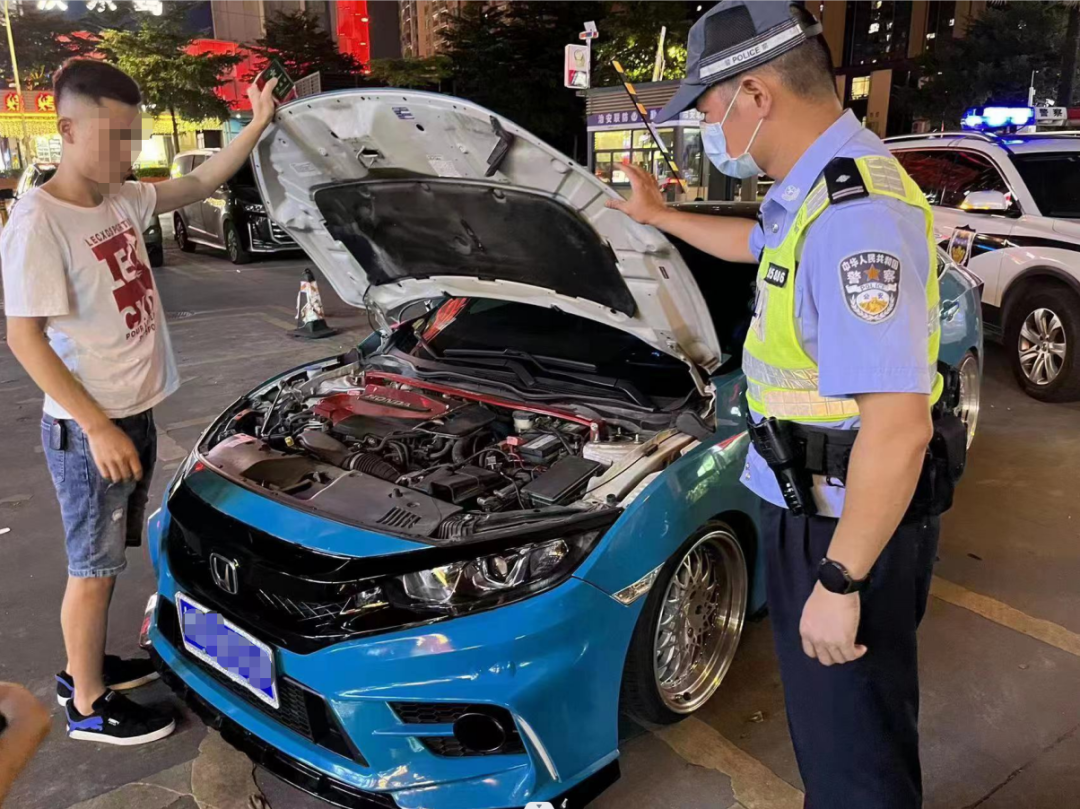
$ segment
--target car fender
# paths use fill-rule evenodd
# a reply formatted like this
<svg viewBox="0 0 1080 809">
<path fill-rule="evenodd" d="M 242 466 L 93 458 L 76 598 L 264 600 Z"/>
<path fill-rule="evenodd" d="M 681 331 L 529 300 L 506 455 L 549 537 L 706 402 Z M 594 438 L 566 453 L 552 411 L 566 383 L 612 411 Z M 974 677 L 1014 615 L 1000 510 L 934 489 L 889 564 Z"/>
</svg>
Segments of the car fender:
<svg viewBox="0 0 1080 809">
<path fill-rule="evenodd" d="M 973 284 L 968 275 L 956 270 L 950 269 L 943 274 L 940 280 L 941 301 L 956 304 L 947 311 L 943 308 L 941 320 L 941 340 L 938 359 L 957 367 L 968 351 L 974 351 L 981 360 L 983 356 L 983 321 L 980 289 Z"/>
<path fill-rule="evenodd" d="M 1080 296 L 1080 253 L 1058 248 L 1049 249 L 1043 248 L 1040 252 L 1037 264 L 1022 262 L 1019 257 L 1007 254 L 1002 266 L 1003 291 L 1001 301 L 1003 315 L 1007 316 L 1009 308 L 1017 299 L 1020 293 L 1033 282 L 1040 280 L 1053 280 L 1064 284 L 1076 294 Z"/>
<path fill-rule="evenodd" d="M 734 523 L 747 556 L 751 586 L 748 609 L 753 614 L 764 604 L 764 578 L 761 554 L 756 552 L 760 500 L 740 482 L 749 445 L 749 437 L 745 430 L 745 408 L 742 395 L 746 380 L 739 371 L 718 382 L 718 401 L 736 402 L 719 415 L 720 424 L 717 433 L 688 452 L 664 470 L 638 495 L 606 533 L 598 546 L 575 574 L 612 596 L 635 583 L 666 562 L 684 542 L 710 520 L 721 518 Z"/>
</svg>

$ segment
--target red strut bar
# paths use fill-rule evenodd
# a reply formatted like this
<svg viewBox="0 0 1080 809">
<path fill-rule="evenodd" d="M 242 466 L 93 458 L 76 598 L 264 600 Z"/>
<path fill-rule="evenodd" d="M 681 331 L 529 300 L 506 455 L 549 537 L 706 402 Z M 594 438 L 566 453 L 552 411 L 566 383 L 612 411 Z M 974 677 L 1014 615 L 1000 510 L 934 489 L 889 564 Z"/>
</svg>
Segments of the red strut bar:
<svg viewBox="0 0 1080 809">
<path fill-rule="evenodd" d="M 423 381 L 400 375 L 381 371 L 365 371 L 363 379 L 378 379 L 401 384 L 411 387 L 431 391 L 513 410 L 521 410 L 560 419 L 589 427 L 591 440 L 599 440 L 602 421 L 596 421 L 562 410 L 512 401 L 489 395 L 476 393 L 430 382 Z"/>
</svg>

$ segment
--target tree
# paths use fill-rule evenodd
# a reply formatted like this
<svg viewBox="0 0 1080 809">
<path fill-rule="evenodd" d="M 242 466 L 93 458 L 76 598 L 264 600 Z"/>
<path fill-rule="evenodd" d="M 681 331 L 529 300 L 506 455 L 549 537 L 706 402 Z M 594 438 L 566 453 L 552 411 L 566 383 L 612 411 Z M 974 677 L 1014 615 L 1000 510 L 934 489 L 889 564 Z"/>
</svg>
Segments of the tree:
<svg viewBox="0 0 1080 809">
<path fill-rule="evenodd" d="M 466 3 L 459 17 L 453 18 L 445 36 L 447 54 L 451 60 L 453 92 L 502 114 L 566 152 L 572 152 L 583 129 L 583 102 L 574 92 L 563 87 L 562 72 L 564 46 L 575 41 L 584 20 L 599 19 L 600 5 L 594 2 L 552 3 L 521 0 L 500 9 L 480 3 Z"/>
<path fill-rule="evenodd" d="M 214 91 L 224 84 L 227 72 L 243 59 L 240 55 L 189 52 L 194 38 L 183 26 L 191 4 L 178 2 L 165 4 L 165 13 L 159 17 L 146 15 L 139 20 L 138 28 L 130 31 L 103 30 L 98 49 L 104 56 L 134 78 L 142 90 L 145 106 L 154 113 L 169 112 L 172 118 L 174 148 L 179 151 L 178 115 L 193 121 L 209 119 L 224 120 L 231 114 L 226 102 Z"/>
<path fill-rule="evenodd" d="M 330 33 L 324 30 L 317 18 L 305 10 L 284 13 L 276 10 L 267 17 L 265 35 L 249 49 L 260 58 L 257 72 L 265 68 L 271 59 L 276 58 L 282 63 L 290 77 L 295 80 L 315 72 L 330 73 L 355 73 L 363 69 L 363 65 L 353 56 L 339 51 Z"/>
<path fill-rule="evenodd" d="M 983 14 L 971 22 L 962 38 L 949 38 L 941 41 L 936 52 L 923 56 L 918 63 L 922 76 L 917 87 L 898 91 L 898 101 L 910 107 L 914 115 L 929 120 L 933 128 L 955 128 L 966 108 L 989 103 L 1026 103 L 1032 72 L 1035 71 L 1036 97 L 1041 98 L 1053 97 L 1058 84 L 1063 34 L 1067 26 L 1067 13 L 1060 5 L 1024 2 L 988 6 Z"/>
<path fill-rule="evenodd" d="M 628 2 L 624 3 L 605 3 L 605 13 L 599 24 L 601 36 L 593 46 L 592 86 L 619 85 L 619 77 L 611 66 L 611 60 L 618 59 L 633 82 L 646 82 L 652 80 L 660 33 L 663 27 L 667 28 L 664 51 L 665 61 L 664 78 L 682 78 L 685 74 L 687 36 L 692 23 L 687 4 L 674 2 Z"/>
<path fill-rule="evenodd" d="M 68 58 L 87 55 L 93 51 L 96 45 L 96 38 L 74 35 L 82 26 L 78 22 L 61 13 L 39 11 L 34 5 L 24 3 L 11 8 L 12 33 L 15 43 L 21 82 L 24 89 L 42 89 L 50 86 L 52 73 Z M 14 83 L 14 75 L 8 47 L 0 47 L 0 70 L 5 80 L 5 86 Z M 0 14 L 0 27 L 5 19 Z M 6 30 L 3 35 L 6 46 Z"/>
<path fill-rule="evenodd" d="M 1066 6 L 1068 11 L 1068 20 L 1066 32 L 1063 40 L 1060 71 L 1060 81 L 1056 100 L 1059 105 L 1067 106 L 1071 105 L 1076 76 L 1078 49 L 1080 49 L 1080 2 L 1063 2 L 1062 5 Z"/>
<path fill-rule="evenodd" d="M 373 59 L 370 66 L 370 79 L 390 87 L 418 89 L 441 90 L 442 83 L 452 76 L 451 61 L 445 54 L 425 58 Z"/>
</svg>

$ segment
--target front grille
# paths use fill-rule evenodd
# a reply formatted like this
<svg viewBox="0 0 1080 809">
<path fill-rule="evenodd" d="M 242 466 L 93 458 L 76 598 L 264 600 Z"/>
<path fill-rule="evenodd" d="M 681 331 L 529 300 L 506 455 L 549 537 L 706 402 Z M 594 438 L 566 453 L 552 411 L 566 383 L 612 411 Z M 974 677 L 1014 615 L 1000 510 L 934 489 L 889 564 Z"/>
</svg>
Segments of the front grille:
<svg viewBox="0 0 1080 809">
<path fill-rule="evenodd" d="M 417 623 L 418 613 L 389 606 L 370 576 L 377 573 L 369 559 L 334 556 L 287 542 L 238 521 L 209 506 L 182 484 L 168 502 L 171 518 L 165 546 L 169 566 L 182 591 L 223 612 L 245 629 L 257 628 L 256 634 L 280 647 L 303 655 L 366 633 Z M 237 593 L 229 594 L 214 582 L 209 561 L 215 552 L 238 563 Z"/>
<path fill-rule="evenodd" d="M 263 604 L 271 609 L 277 610 L 295 617 L 299 622 L 325 623 L 341 615 L 355 599 L 351 597 L 339 601 L 327 602 L 307 602 L 292 599 L 259 589 L 256 595 Z"/>
<path fill-rule="evenodd" d="M 488 755 L 508 755 L 525 753 L 525 748 L 510 712 L 504 708 L 496 706 L 454 703 L 390 702 L 390 707 L 405 725 L 452 725 L 464 714 L 472 712 L 483 712 L 496 719 L 507 733 L 506 741 L 498 750 L 483 752 L 466 748 L 455 736 L 423 736 L 419 727 L 417 737 L 426 748 L 435 755 L 446 757 L 468 757 Z"/>
<path fill-rule="evenodd" d="M 451 724 L 471 707 L 469 704 L 449 703 L 394 702 L 389 705 L 404 724 Z"/>
<path fill-rule="evenodd" d="M 159 629 L 168 642 L 190 662 L 234 695 L 304 738 L 367 767 L 367 762 L 341 729 L 336 718 L 323 698 L 288 677 L 280 676 L 277 680 L 279 708 L 275 709 L 223 674 L 188 652 L 182 640 L 179 622 L 175 605 L 171 601 L 159 600 L 157 608 L 157 621 Z"/>
<path fill-rule="evenodd" d="M 452 736 L 447 737 L 424 737 L 420 740 L 428 750 L 436 755 L 444 757 L 467 757 L 477 755 L 484 755 L 468 751 L 458 739 Z M 499 754 L 504 753 L 500 749 Z"/>
<path fill-rule="evenodd" d="M 284 229 L 279 225 L 271 220 L 270 225 L 270 232 L 273 239 L 278 242 L 283 243 L 293 243 L 294 241 Z"/>
</svg>

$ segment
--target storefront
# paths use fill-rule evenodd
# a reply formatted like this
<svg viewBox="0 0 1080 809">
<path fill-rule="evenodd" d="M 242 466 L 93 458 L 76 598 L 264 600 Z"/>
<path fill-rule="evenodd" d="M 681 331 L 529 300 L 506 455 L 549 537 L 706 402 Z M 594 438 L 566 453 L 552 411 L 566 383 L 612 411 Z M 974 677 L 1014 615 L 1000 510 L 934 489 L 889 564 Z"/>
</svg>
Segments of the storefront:
<svg viewBox="0 0 1080 809">
<path fill-rule="evenodd" d="M 686 201 L 735 199 L 739 194 L 739 184 L 724 177 L 714 170 L 703 153 L 700 128 L 703 116 L 695 110 L 686 111 L 676 119 L 655 128 L 665 151 L 673 158 L 687 185 L 686 193 L 680 189 L 650 132 L 622 85 L 587 90 L 588 164 L 598 178 L 624 193 L 629 191 L 629 179 L 621 165 L 630 162 L 643 168 L 658 178 L 668 198 L 674 201 Z M 679 81 L 635 84 L 635 89 L 650 118 L 654 119 L 679 87 Z"/>
<path fill-rule="evenodd" d="M 60 141 L 56 127 L 55 99 L 52 91 L 28 91 L 21 95 L 13 90 L 6 90 L 0 98 L 0 168 L 4 171 L 20 170 L 27 161 L 54 162 L 59 159 Z"/>
<path fill-rule="evenodd" d="M 57 120 L 54 97 L 52 91 L 26 91 L 21 96 L 12 89 L 0 94 L 0 171 L 16 174 L 31 162 L 58 162 L 61 154 L 61 140 L 57 132 Z M 223 124 L 215 120 L 191 121 L 178 117 L 176 127 L 181 151 L 196 148 L 214 148 L 224 146 L 245 123 L 251 113 L 235 113 L 243 118 L 231 118 Z M 154 117 L 151 135 L 143 142 L 137 165 L 141 169 L 167 169 L 175 153 L 172 116 L 167 114 Z"/>
</svg>

